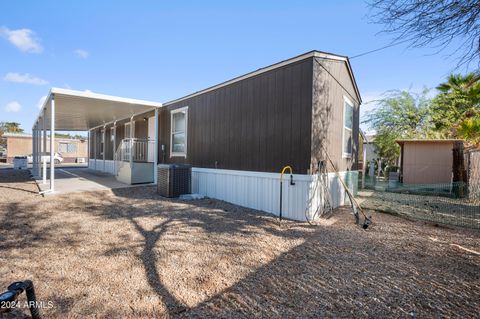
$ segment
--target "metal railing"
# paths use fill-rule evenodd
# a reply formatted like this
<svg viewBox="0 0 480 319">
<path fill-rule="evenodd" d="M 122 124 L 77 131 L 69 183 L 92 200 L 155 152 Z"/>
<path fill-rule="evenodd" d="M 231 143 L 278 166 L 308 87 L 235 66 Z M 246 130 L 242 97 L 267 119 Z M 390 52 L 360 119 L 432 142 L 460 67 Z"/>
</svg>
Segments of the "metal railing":
<svg viewBox="0 0 480 319">
<path fill-rule="evenodd" d="M 130 138 L 125 138 L 127 139 L 122 139 L 114 154 L 115 170 L 115 174 L 118 174 L 118 172 L 125 162 L 154 162 L 154 153 L 155 141 L 150 139 Z"/>
</svg>

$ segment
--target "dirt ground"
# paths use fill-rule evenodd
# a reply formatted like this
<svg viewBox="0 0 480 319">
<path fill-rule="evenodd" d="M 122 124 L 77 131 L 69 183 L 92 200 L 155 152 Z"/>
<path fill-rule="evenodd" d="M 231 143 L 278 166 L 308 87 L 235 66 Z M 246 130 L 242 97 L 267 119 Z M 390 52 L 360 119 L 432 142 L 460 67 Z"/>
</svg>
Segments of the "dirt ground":
<svg viewBox="0 0 480 319">
<path fill-rule="evenodd" d="M 480 300 L 480 232 L 437 227 L 371 211 L 374 224 L 366 232 L 353 224 L 353 219 L 347 209 L 336 210 L 334 216 L 316 226 L 286 220 L 280 227 L 274 216 L 210 199 L 192 201 L 166 200 L 156 195 L 154 187 L 144 187 L 58 196 L 42 197 L 36 194 L 36 186 L 25 173 L 2 168 L 0 177 L 0 289 L 17 280 L 32 279 L 36 286 L 37 298 L 46 304 L 42 312 L 45 318 L 160 318 L 169 317 L 192 318 L 216 317 L 227 318 L 302 318 L 315 317 L 478 318 Z M 5 317 L 22 317 L 29 312 L 24 307 Z"/>
</svg>

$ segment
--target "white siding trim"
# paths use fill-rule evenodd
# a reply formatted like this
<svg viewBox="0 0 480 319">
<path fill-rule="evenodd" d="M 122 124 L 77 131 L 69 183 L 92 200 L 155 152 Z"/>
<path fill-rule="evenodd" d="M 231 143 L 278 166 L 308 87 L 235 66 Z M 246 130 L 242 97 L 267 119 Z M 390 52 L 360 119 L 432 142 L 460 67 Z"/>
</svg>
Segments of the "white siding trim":
<svg viewBox="0 0 480 319">
<path fill-rule="evenodd" d="M 192 192 L 200 194 L 208 197 L 226 201 L 234 204 L 267 212 L 275 215 L 279 215 L 279 203 L 280 173 L 275 173 L 199 168 L 192 168 Z M 291 186 L 289 182 L 289 174 L 285 174 L 283 185 L 283 208 L 282 215 L 286 218 L 302 221 L 306 221 L 305 214 L 310 197 L 312 200 L 308 212 L 312 216 L 321 200 L 320 196 L 321 192 L 320 187 L 316 187 L 317 175 L 293 174 L 295 185 Z M 329 173 L 329 186 L 332 206 L 337 207 L 343 205 L 345 201 L 345 193 L 335 173 Z M 347 172 L 341 172 L 340 175 L 344 178 Z M 355 192 L 356 181 L 354 179 L 353 184 Z M 316 195 L 312 194 L 316 189 Z"/>
<path fill-rule="evenodd" d="M 95 159 L 89 159 L 88 162 L 88 168 L 91 169 L 100 171 L 112 174 L 114 174 L 115 170 L 115 165 L 113 160 L 105 160 L 105 164 L 104 165 L 103 159 L 101 163 L 95 161 Z"/>
</svg>

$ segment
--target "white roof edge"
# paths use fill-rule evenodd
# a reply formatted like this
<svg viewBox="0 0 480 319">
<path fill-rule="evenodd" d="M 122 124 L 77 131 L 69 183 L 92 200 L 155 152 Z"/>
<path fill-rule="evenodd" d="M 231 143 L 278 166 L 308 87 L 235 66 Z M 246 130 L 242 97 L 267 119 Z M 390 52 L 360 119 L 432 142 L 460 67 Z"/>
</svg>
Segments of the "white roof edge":
<svg viewBox="0 0 480 319">
<path fill-rule="evenodd" d="M 60 88 L 53 87 L 50 92 L 50 94 L 60 94 L 73 96 L 87 98 L 123 103 L 135 104 L 144 105 L 155 107 L 161 107 L 163 103 L 150 101 L 135 99 L 127 98 L 116 96 L 108 95 L 97 93 L 86 91 L 80 91 L 68 89 Z"/>
<path fill-rule="evenodd" d="M 78 97 L 89 98 L 108 101 L 123 103 L 144 105 L 149 106 L 156 108 L 160 108 L 163 106 L 162 103 L 137 99 L 126 98 L 122 97 L 103 94 L 86 91 L 82 91 L 67 89 L 62 88 L 52 87 L 49 92 L 44 102 L 34 123 L 32 129 L 40 119 L 43 111 L 46 107 L 47 102 L 49 101 L 52 95 L 59 94 L 68 95 Z"/>
<path fill-rule="evenodd" d="M 240 81 L 287 65 L 312 57 L 316 57 L 333 60 L 342 61 L 346 63 L 349 72 L 357 94 L 361 103 L 361 98 L 359 92 L 348 58 L 349 57 L 314 50 L 295 57 L 267 66 L 234 78 L 215 85 L 209 87 L 205 89 L 192 93 L 180 98 L 163 103 L 163 106 L 165 106 L 179 102 L 183 100 L 197 96 L 211 91 Z"/>
</svg>

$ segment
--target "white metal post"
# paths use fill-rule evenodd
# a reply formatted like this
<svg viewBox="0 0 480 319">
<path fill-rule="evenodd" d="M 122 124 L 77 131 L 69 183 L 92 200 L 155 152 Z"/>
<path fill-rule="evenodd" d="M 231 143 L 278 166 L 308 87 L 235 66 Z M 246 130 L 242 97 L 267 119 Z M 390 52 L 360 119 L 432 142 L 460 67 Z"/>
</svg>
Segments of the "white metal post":
<svg viewBox="0 0 480 319">
<path fill-rule="evenodd" d="M 103 172 L 105 172 L 106 164 L 105 165 L 106 155 L 106 127 L 104 124 L 103 129 L 103 136 L 102 134 L 103 146 L 102 152 L 103 160 Z"/>
<path fill-rule="evenodd" d="M 133 115 L 130 119 L 130 138 L 129 142 L 130 152 L 130 169 L 133 170 L 133 145 L 134 129 L 133 124 L 134 126 Z"/>
<path fill-rule="evenodd" d="M 115 157 L 116 149 L 116 121 L 114 122 L 114 126 L 113 135 L 114 133 L 113 140 L 113 157 Z"/>
<path fill-rule="evenodd" d="M 36 170 L 35 168 L 36 174 L 39 178 L 40 176 L 39 164 L 40 154 L 40 148 L 38 136 L 39 136 L 38 123 L 37 121 L 35 132 L 35 136 L 36 142 L 35 141 L 36 149 L 36 159 L 37 157 L 36 164 Z"/>
<path fill-rule="evenodd" d="M 93 147 L 94 153 L 94 168 L 96 171 L 97 167 L 97 131 L 96 129 L 93 133 L 93 143 L 94 149 Z"/>
<path fill-rule="evenodd" d="M 156 106 L 155 111 L 155 129 L 154 155 L 154 184 L 156 185 L 158 181 L 158 166 L 157 168 L 158 162 L 158 109 Z"/>
<path fill-rule="evenodd" d="M 88 130 L 87 135 L 88 133 L 87 137 L 88 135 L 87 142 L 87 152 L 88 168 L 92 168 L 90 166 L 91 147 L 91 139 L 90 141 L 91 137 L 90 130 Z"/>
<path fill-rule="evenodd" d="M 43 140 L 42 142 L 43 146 L 41 156 L 40 158 L 43 159 L 41 158 L 47 159 L 46 158 L 44 155 L 42 158 L 42 153 L 46 155 L 47 149 L 47 133 L 46 126 L 47 128 L 46 119 L 46 110 L 44 107 L 43 112 Z M 46 160 L 45 160 L 43 162 L 44 167 L 42 176 L 44 181 L 44 184 L 46 184 Z"/>
<path fill-rule="evenodd" d="M 39 176 L 38 165 L 38 127 L 38 123 L 39 122 L 35 123 L 33 134 L 33 140 L 35 152 L 34 160 L 33 164 L 34 168 L 34 174 L 37 178 Z"/>
<path fill-rule="evenodd" d="M 54 152 L 55 130 L 55 103 L 54 96 L 52 93 L 51 100 L 51 111 L 50 142 L 50 191 L 53 192 L 54 190 L 55 168 L 54 157 Z"/>
<path fill-rule="evenodd" d="M 114 174 L 117 175 L 117 162 L 118 158 L 116 158 L 116 121 L 114 121 L 113 128 L 113 148 L 112 155 L 114 167 Z"/>
<path fill-rule="evenodd" d="M 36 138 L 37 138 L 38 159 L 38 177 L 41 178 L 43 177 L 42 162 L 42 142 L 41 137 L 42 137 L 41 133 L 42 133 L 40 125 L 40 119 L 39 117 L 37 128 Z"/>
<path fill-rule="evenodd" d="M 36 160 L 36 146 L 35 129 L 35 123 L 32 128 L 32 174 L 33 176 L 37 176 L 36 171 L 36 164 L 35 166 Z"/>
</svg>

